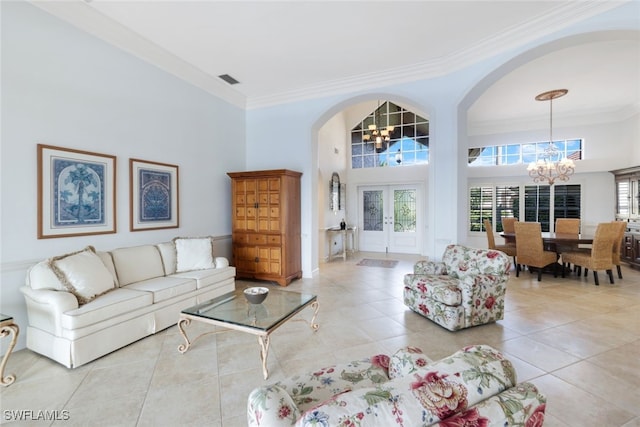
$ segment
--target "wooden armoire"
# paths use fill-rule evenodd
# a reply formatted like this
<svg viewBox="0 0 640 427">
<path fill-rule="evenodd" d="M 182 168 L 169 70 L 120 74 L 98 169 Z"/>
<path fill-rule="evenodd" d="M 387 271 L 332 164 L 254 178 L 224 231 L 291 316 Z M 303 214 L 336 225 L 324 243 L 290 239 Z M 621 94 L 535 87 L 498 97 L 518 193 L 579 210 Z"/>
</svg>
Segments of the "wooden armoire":
<svg viewBox="0 0 640 427">
<path fill-rule="evenodd" d="M 232 182 L 232 229 L 233 263 L 236 268 L 236 278 L 250 278 L 273 281 L 282 286 L 287 286 L 292 280 L 302 277 L 301 262 L 301 211 L 300 178 L 302 173 L 285 169 L 243 172 L 229 172 Z"/>
</svg>

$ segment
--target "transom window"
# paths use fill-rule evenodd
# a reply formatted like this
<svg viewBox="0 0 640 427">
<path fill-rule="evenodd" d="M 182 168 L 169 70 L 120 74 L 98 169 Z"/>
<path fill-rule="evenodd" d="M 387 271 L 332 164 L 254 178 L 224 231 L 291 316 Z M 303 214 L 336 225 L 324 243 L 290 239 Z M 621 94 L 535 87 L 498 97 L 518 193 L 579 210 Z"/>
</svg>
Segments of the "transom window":
<svg viewBox="0 0 640 427">
<path fill-rule="evenodd" d="M 352 168 L 393 167 L 429 163 L 429 121 L 422 117 L 391 102 L 385 102 L 363 119 L 351 132 L 351 148 Z M 368 140 L 365 135 L 370 135 L 369 126 L 374 124 L 379 129 L 383 129 L 389 126 L 393 126 L 393 130 L 389 134 L 388 140 L 377 144 L 374 137 Z"/>
<path fill-rule="evenodd" d="M 518 144 L 513 144 L 472 148 L 468 149 L 468 162 L 469 166 L 489 166 L 519 164 L 527 164 L 545 159 L 545 151 L 549 146 L 549 141 L 541 142 Z M 566 140 L 554 141 L 553 145 L 558 150 L 560 158 L 568 158 L 574 160 L 582 160 L 583 140 L 581 139 Z"/>
</svg>

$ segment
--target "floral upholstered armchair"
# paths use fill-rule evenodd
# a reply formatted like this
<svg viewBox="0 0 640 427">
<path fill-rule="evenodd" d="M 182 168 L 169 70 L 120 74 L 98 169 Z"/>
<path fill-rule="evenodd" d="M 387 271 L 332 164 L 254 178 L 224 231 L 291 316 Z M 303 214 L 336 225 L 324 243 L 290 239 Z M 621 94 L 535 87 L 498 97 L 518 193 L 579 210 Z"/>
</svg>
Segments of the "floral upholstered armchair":
<svg viewBox="0 0 640 427">
<path fill-rule="evenodd" d="M 511 265 L 510 258 L 505 253 L 495 250 L 475 249 L 460 245 L 449 245 L 444 252 L 441 262 L 419 261 L 414 265 L 414 272 L 404 276 L 404 303 L 414 311 L 442 326 L 452 331 L 497 321 L 503 318 L 505 293 Z"/>
<path fill-rule="evenodd" d="M 510 361 L 495 349 L 484 344 L 465 348 L 434 363 L 417 348 L 409 347 L 401 349 L 391 356 L 379 355 L 347 364 L 328 367 L 255 389 L 249 394 L 247 412 L 249 426 L 350 427 L 361 426 L 438 426 L 443 427 L 466 426 L 510 426 L 537 427 L 543 424 L 547 398 L 530 383 L 517 383 L 515 371 Z"/>
</svg>

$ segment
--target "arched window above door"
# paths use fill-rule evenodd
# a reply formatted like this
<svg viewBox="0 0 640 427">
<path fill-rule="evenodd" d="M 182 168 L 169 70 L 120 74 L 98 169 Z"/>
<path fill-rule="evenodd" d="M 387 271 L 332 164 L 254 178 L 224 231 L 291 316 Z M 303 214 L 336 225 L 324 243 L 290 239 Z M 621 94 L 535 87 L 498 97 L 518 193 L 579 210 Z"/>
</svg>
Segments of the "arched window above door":
<svg viewBox="0 0 640 427">
<path fill-rule="evenodd" d="M 368 115 L 357 125 L 351 130 L 351 168 L 393 167 L 429 163 L 429 121 L 422 117 L 389 101 L 379 103 L 377 108 Z"/>
</svg>

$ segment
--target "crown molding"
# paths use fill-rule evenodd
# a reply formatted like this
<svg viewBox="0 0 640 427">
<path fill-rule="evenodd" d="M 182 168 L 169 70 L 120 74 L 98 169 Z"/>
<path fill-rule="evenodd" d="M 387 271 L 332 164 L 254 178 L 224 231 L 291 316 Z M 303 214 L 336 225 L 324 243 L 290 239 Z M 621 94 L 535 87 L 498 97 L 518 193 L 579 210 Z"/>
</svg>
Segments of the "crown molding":
<svg viewBox="0 0 640 427">
<path fill-rule="evenodd" d="M 379 72 L 362 74 L 260 96 L 248 97 L 217 78 L 208 74 L 96 10 L 83 0 L 50 1 L 38 0 L 27 0 L 32 4 L 86 32 L 119 48 L 149 63 L 240 108 L 249 110 L 287 103 L 359 91 L 364 91 L 391 85 L 438 77 L 456 71 L 492 56 L 518 47 L 588 18 L 627 3 L 632 0 L 608 1 L 592 0 L 563 2 L 547 13 L 523 24 L 515 25 L 494 37 L 478 41 L 475 45 L 443 57 L 409 66 L 392 68 Z"/>
<path fill-rule="evenodd" d="M 247 109 L 261 108 L 280 104 L 357 91 L 364 91 L 385 86 L 438 77 L 457 71 L 494 55 L 511 50 L 588 18 L 620 6 L 632 0 L 609 1 L 590 0 L 584 1 L 563 3 L 545 14 L 523 24 L 515 25 L 495 36 L 478 41 L 475 45 L 434 60 L 413 64 L 409 66 L 393 68 L 380 72 L 363 74 L 351 77 L 303 87 L 297 89 L 263 96 L 251 97 L 247 98 Z"/>
</svg>

